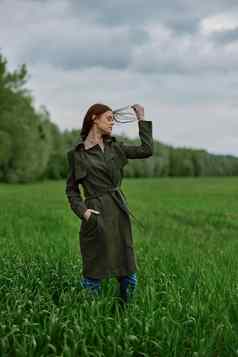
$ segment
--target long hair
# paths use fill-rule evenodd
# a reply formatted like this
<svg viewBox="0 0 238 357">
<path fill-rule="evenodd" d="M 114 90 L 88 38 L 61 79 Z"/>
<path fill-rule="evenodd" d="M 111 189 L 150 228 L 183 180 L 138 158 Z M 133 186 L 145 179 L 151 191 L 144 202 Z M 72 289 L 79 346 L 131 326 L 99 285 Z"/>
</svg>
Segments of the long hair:
<svg viewBox="0 0 238 357">
<path fill-rule="evenodd" d="M 92 119 L 93 115 L 99 116 L 100 115 L 107 111 L 112 111 L 112 110 L 109 106 L 99 103 L 95 103 L 97 104 L 93 104 L 88 110 L 83 120 L 83 123 L 82 128 L 80 134 L 81 137 L 84 141 L 87 136 L 93 124 L 93 121 L 95 120 Z M 107 135 L 107 134 L 103 136 L 105 136 L 109 137 L 111 135 Z"/>
</svg>

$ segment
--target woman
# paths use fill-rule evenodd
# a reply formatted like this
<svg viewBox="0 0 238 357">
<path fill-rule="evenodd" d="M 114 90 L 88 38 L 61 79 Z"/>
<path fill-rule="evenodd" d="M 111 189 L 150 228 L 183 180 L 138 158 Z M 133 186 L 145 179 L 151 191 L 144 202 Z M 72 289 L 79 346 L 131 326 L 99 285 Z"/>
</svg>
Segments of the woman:
<svg viewBox="0 0 238 357">
<path fill-rule="evenodd" d="M 137 104 L 132 106 L 137 118 L 138 122 L 141 145 L 127 145 L 119 141 L 111 134 L 114 123 L 112 108 L 102 104 L 94 104 L 88 110 L 85 116 L 80 134 L 81 138 L 73 148 L 67 153 L 70 171 L 66 184 L 66 193 L 72 210 L 81 219 L 80 232 L 80 251 L 82 258 L 83 271 L 82 286 L 97 294 L 101 287 L 101 279 L 115 276 L 120 284 L 120 296 L 123 302 L 127 303 L 136 286 L 137 280 L 136 272 L 137 266 L 133 244 L 131 223 L 125 197 L 120 188 L 123 175 L 123 169 L 129 159 L 147 158 L 153 155 L 152 121 L 144 121 L 144 108 Z M 83 200 L 78 184 L 82 184 L 85 199 Z"/>
</svg>

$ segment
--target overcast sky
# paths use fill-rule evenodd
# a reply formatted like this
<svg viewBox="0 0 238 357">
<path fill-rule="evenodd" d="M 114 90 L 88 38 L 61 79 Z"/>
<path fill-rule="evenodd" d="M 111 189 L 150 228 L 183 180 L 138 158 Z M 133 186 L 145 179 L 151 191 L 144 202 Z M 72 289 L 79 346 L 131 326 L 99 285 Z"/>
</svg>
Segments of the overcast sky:
<svg viewBox="0 0 238 357">
<path fill-rule="evenodd" d="M 238 156 L 238 12 L 238 0 L 211 0 L 207 1 L 183 0 L 154 0 L 150 1 L 134 0 L 84 0 L 0 0 L 0 50 L 8 60 L 10 70 L 15 69 L 23 63 L 27 64 L 30 77 L 28 85 L 35 99 L 36 106 L 45 105 L 50 113 L 53 121 L 62 129 L 81 128 L 83 117 L 89 106 L 97 102 L 105 103 L 114 109 L 136 103 L 143 105 L 145 109 L 145 119 L 153 121 L 153 138 L 177 147 L 182 146 L 205 149 L 212 153 L 231 154 Z M 124 134 L 132 138 L 138 137 L 138 124 L 136 122 L 113 127 L 113 134 Z"/>
</svg>

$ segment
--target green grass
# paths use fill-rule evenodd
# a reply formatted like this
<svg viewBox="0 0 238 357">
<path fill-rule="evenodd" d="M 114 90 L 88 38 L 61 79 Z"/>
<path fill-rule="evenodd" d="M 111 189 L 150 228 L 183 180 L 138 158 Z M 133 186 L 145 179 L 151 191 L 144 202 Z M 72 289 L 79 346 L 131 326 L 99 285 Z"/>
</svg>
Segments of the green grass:
<svg viewBox="0 0 238 357">
<path fill-rule="evenodd" d="M 103 292 L 101 298 L 90 299 L 80 286 L 81 262 L 79 251 L 79 233 L 80 221 L 70 209 L 64 192 L 65 182 L 51 182 L 23 185 L 0 185 L 0 356 L 110 356 L 146 356 L 150 357 L 167 356 L 238 356 L 238 178 L 156 178 L 152 179 L 124 179 L 123 190 L 127 197 L 130 209 L 146 228 L 145 233 L 132 218 L 135 247 L 138 265 L 138 283 L 133 302 L 125 312 L 113 312 L 113 305 L 118 288 L 116 278 L 102 280 Z"/>
</svg>

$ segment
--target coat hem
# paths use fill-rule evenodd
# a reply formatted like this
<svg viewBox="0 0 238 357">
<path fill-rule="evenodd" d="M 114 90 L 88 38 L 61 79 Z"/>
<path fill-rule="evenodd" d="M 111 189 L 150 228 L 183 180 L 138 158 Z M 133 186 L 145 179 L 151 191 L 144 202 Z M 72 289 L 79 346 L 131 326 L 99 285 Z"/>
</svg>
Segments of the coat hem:
<svg viewBox="0 0 238 357">
<path fill-rule="evenodd" d="M 85 277 L 88 277 L 96 279 L 102 279 L 111 278 L 115 277 L 116 278 L 120 276 L 126 276 L 130 274 L 138 272 L 137 271 L 137 269 L 132 269 L 134 270 L 122 271 L 110 271 L 107 273 L 99 275 L 89 274 L 83 273 L 81 274 Z"/>
</svg>

